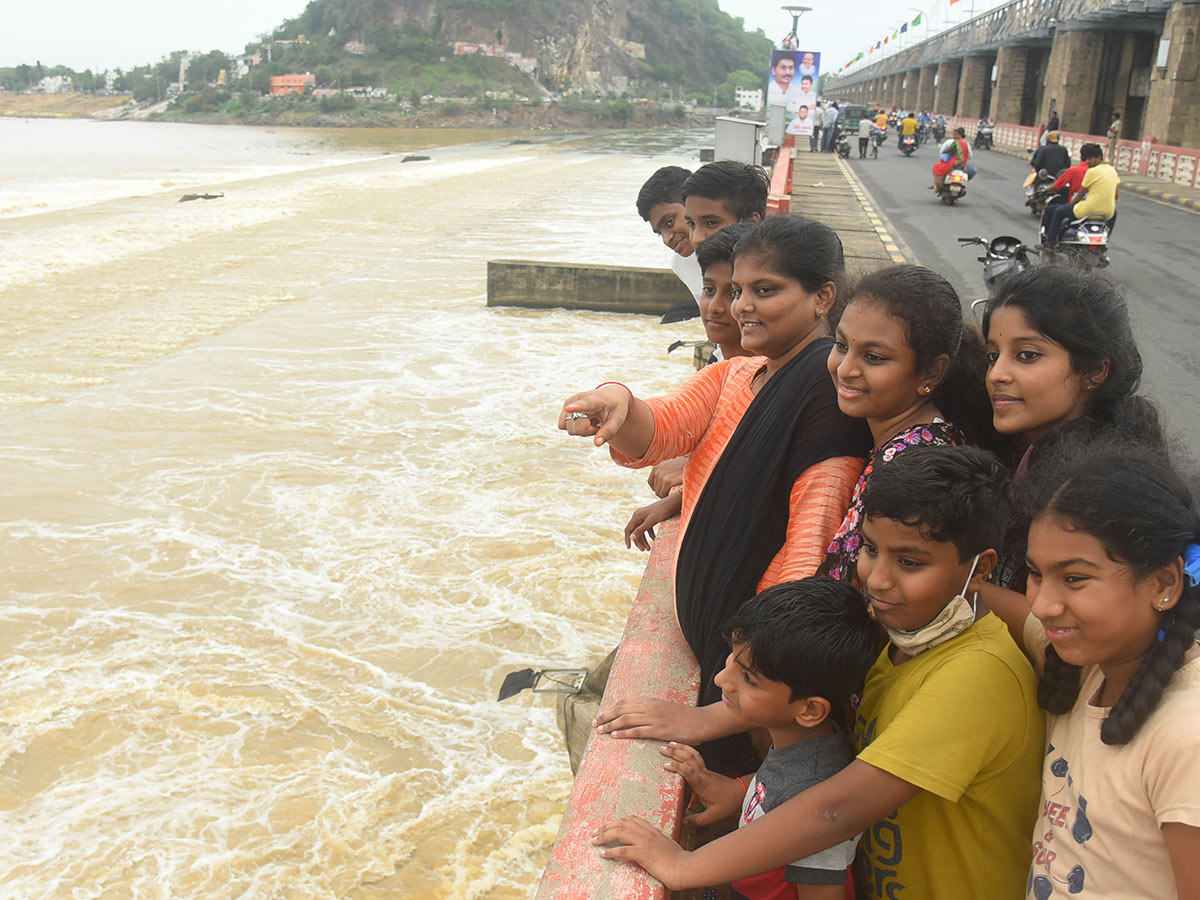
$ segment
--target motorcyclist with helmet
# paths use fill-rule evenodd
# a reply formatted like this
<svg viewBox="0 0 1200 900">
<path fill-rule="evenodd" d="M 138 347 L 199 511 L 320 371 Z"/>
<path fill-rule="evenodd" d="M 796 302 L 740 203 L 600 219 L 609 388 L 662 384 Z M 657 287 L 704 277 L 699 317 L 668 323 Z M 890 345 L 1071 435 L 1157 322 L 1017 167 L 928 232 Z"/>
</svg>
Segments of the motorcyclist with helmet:
<svg viewBox="0 0 1200 900">
<path fill-rule="evenodd" d="M 1032 168 L 1036 171 L 1044 170 L 1050 175 L 1056 177 L 1071 166 L 1071 153 L 1061 144 L 1059 132 L 1049 132 L 1046 136 L 1046 143 L 1037 149 L 1031 161 Z"/>
</svg>

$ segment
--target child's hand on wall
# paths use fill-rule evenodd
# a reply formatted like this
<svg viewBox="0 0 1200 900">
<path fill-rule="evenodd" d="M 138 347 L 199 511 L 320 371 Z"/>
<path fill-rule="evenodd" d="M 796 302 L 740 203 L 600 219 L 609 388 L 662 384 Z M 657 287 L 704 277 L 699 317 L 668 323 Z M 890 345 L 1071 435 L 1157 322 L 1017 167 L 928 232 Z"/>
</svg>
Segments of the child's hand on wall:
<svg viewBox="0 0 1200 900">
<path fill-rule="evenodd" d="M 707 768 L 700 753 L 692 747 L 674 741 L 660 748 L 660 753 L 669 758 L 664 768 L 683 777 L 696 797 L 703 803 L 703 809 L 685 816 L 685 824 L 704 826 L 723 820 L 739 812 L 744 798 L 745 790 L 739 780 L 715 773 Z"/>
</svg>

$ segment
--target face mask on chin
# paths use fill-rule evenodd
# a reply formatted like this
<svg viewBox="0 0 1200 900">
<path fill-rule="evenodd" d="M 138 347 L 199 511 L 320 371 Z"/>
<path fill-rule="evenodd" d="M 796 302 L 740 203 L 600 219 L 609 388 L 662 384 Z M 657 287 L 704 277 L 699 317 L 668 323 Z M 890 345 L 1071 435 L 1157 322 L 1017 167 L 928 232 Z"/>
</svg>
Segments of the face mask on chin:
<svg viewBox="0 0 1200 900">
<path fill-rule="evenodd" d="M 966 630 L 975 620 L 977 593 L 970 603 L 964 596 L 977 567 L 981 554 L 977 554 L 961 592 L 952 599 L 935 618 L 922 627 L 912 631 L 906 631 L 885 627 L 892 644 L 908 656 L 914 657 L 951 639 Z"/>
</svg>

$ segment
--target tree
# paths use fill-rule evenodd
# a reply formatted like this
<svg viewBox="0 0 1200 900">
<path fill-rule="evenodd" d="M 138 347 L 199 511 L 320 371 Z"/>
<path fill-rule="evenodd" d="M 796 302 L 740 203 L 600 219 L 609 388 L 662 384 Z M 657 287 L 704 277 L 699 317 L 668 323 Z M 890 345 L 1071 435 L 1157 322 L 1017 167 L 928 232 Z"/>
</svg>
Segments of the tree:
<svg viewBox="0 0 1200 900">
<path fill-rule="evenodd" d="M 731 73 L 716 91 L 718 105 L 725 106 L 731 106 L 734 102 L 736 88 L 749 89 L 761 88 L 764 79 L 764 75 L 754 73 L 744 69 L 740 69 Z"/>
</svg>

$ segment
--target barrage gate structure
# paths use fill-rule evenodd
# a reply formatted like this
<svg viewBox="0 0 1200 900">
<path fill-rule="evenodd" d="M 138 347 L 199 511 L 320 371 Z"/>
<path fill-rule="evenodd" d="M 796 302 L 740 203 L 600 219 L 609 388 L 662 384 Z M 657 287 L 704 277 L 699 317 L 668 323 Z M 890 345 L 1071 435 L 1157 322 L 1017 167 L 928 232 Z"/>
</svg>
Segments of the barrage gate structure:
<svg viewBox="0 0 1200 900">
<path fill-rule="evenodd" d="M 1200 148 L 1200 60 L 1195 39 L 1200 28 L 1200 0 L 1014 0 L 853 73 L 832 79 L 823 87 L 826 95 L 889 108 L 924 110 L 974 120 L 987 115 L 1002 124 L 1033 126 L 1046 121 L 1052 108 L 1058 112 L 1061 130 L 1103 136 L 1115 111 L 1121 112 L 1122 138 L 1132 141 L 1150 140 L 1179 147 Z"/>
</svg>

